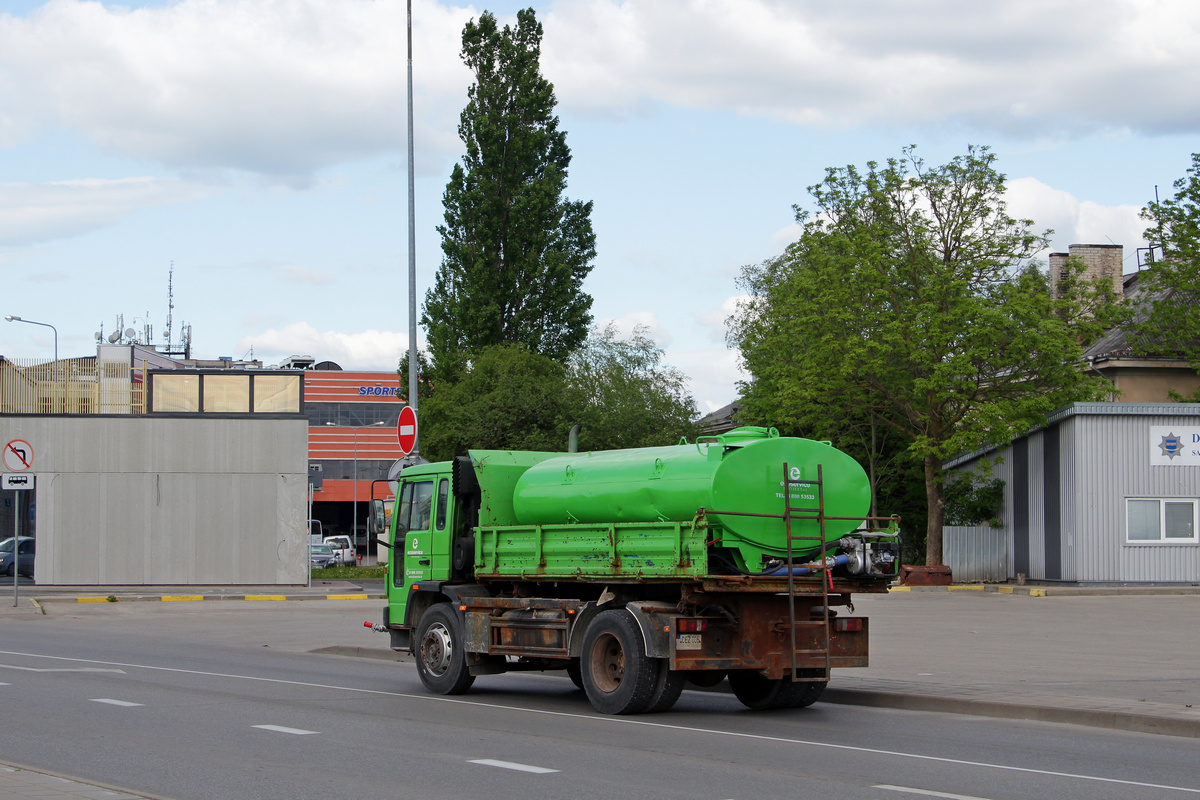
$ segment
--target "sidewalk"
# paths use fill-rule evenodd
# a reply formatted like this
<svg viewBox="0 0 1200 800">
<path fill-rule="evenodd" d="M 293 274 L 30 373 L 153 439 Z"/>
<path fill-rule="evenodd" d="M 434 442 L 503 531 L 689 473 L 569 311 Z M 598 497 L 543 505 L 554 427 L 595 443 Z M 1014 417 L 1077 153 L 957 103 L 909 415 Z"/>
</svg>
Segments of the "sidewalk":
<svg viewBox="0 0 1200 800">
<path fill-rule="evenodd" d="M 17 766 L 0 763 L 0 797 L 4 800 L 22 800 L 26 799 L 49 800 L 163 800 L 157 796 L 129 793 L 117 788 L 82 782 L 58 776 L 45 772 L 32 770 Z"/>
</svg>

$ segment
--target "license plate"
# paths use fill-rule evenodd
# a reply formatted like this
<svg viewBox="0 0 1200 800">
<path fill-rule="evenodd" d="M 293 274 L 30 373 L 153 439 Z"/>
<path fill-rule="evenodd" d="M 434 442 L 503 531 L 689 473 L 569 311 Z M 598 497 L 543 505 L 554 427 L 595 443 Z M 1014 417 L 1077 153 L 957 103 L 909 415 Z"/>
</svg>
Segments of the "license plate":
<svg viewBox="0 0 1200 800">
<path fill-rule="evenodd" d="M 701 649 L 701 634 L 697 633 L 691 634 L 677 634 L 676 645 L 676 650 L 697 650 Z"/>
</svg>

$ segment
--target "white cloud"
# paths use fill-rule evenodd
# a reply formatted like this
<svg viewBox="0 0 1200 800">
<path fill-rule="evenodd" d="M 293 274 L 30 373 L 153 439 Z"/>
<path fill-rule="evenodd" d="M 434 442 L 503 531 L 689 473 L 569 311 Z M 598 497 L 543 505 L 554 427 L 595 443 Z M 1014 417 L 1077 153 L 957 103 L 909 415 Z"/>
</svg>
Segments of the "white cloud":
<svg viewBox="0 0 1200 800">
<path fill-rule="evenodd" d="M 191 0 L 135 10 L 79 0 L 53 0 L 24 17 L 0 15 L 0 145 L 18 143 L 47 125 L 62 124 L 86 136 L 105 151 L 144 158 L 179 167 L 234 167 L 277 176 L 302 176 L 323 166 L 403 148 L 406 137 L 406 12 L 403 0 Z M 455 126 L 470 75 L 459 59 L 462 26 L 473 12 L 419 0 L 414 3 L 414 101 L 418 146 L 444 154 L 459 150 Z"/>
<path fill-rule="evenodd" d="M 668 347 L 672 341 L 672 337 L 670 333 L 660 322 L 656 313 L 647 311 L 630 311 L 618 317 L 612 318 L 606 318 L 597 322 L 596 329 L 602 329 L 610 323 L 615 325 L 617 332 L 618 338 L 628 338 L 637 326 L 644 326 L 647 330 L 648 335 L 662 348 Z"/>
<path fill-rule="evenodd" d="M 236 349 L 242 353 L 253 348 L 256 358 L 268 363 L 276 363 L 289 355 L 302 354 L 312 355 L 319 361 L 331 360 L 348 369 L 390 370 L 396 368 L 402 356 L 407 355 L 408 337 L 406 333 L 370 330 L 353 333 L 334 331 L 319 332 L 305 321 L 286 325 L 280 329 L 272 328 L 260 334 L 244 337 L 238 341 Z"/>
<path fill-rule="evenodd" d="M 38 184 L 18 183 L 0 183 L 0 246 L 24 244 L 81 234 L 113 223 L 142 208 L 198 199 L 212 192 L 212 188 L 189 183 L 173 178 L 133 177 L 113 180 L 85 179 Z"/>
<path fill-rule="evenodd" d="M 981 131 L 1064 138 L 1103 130 L 1178 133 L 1200 129 L 1200 4 L 1178 0 L 1010 0 L 998 3 L 948 4 L 944 1 L 829 3 L 822 0 L 559 0 L 544 12 L 543 68 L 564 108 L 612 116 L 646 112 L 661 105 L 738 113 L 816 126 L 903 128 L 919 124 L 954 124 Z M 24 16 L 0 15 L 0 146 L 16 144 L 54 125 L 69 128 L 107 151 L 182 168 L 238 168 L 301 185 L 322 167 L 404 149 L 406 96 L 405 2 L 401 0 L 187 0 L 137 9 L 80 0 L 53 0 Z M 418 164 L 433 173 L 462 151 L 456 128 L 470 74 L 459 58 L 462 26 L 476 9 L 420 0 L 414 2 L 414 76 Z"/>
<path fill-rule="evenodd" d="M 702 325 L 708 328 L 710 336 L 716 341 L 724 342 L 728 326 L 728 319 L 738 311 L 738 303 L 750 299 L 748 295 L 741 294 L 728 297 L 722 303 L 720 307 L 712 311 L 700 313 L 698 318 Z"/>
<path fill-rule="evenodd" d="M 684 349 L 666 352 L 665 361 L 678 368 L 689 377 L 689 388 L 701 413 L 706 414 L 730 403 L 739 398 L 735 382 L 746 379 L 746 374 L 739 368 L 737 352 L 726 348 Z"/>
<path fill-rule="evenodd" d="M 287 264 L 278 268 L 277 273 L 282 279 L 289 282 L 316 285 L 326 285 L 334 282 L 334 277 L 330 273 L 323 271 L 291 264 Z"/>
<path fill-rule="evenodd" d="M 1050 250 L 1054 252 L 1065 252 L 1070 244 L 1119 244 L 1124 246 L 1127 265 L 1132 262 L 1136 248 L 1146 246 L 1142 235 L 1148 224 L 1139 217 L 1141 207 L 1136 205 L 1105 206 L 1091 201 L 1081 201 L 1066 191 L 1055 189 L 1032 177 L 1027 177 L 1008 181 L 1006 193 L 1009 213 L 1016 217 L 1034 220 L 1036 229 L 1053 228 Z"/>
<path fill-rule="evenodd" d="M 1200 66 L 1200 6 L 1184 0 L 1150 3 L 1128 0 L 1010 0 L 998 3 L 949 4 L 943 1 L 831 3 L 820 0 L 690 0 L 618 3 L 614 0 L 559 1 L 545 17 L 545 66 L 563 102 L 603 113 L 622 113 L 659 104 L 701 109 L 726 109 L 808 125 L 850 126 L 865 123 L 890 127 L 951 120 L 989 130 L 1077 134 L 1100 129 L 1133 129 L 1156 133 L 1195 130 L 1200 124 L 1200 85 L 1192 79 Z"/>
</svg>

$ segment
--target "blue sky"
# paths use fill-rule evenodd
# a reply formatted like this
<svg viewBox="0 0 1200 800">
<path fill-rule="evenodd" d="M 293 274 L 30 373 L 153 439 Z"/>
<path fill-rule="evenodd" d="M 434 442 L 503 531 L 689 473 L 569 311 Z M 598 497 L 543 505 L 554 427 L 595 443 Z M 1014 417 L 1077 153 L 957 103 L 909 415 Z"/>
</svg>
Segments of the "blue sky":
<svg viewBox="0 0 1200 800">
<path fill-rule="evenodd" d="M 738 269 L 782 252 L 793 232 L 793 209 L 830 167 L 887 159 L 912 142 L 927 161 L 940 164 L 973 144 L 991 146 L 1010 181 L 1009 210 L 1055 231 L 1052 250 L 1083 242 L 1123 244 L 1131 271 L 1143 227 L 1137 210 L 1183 174 L 1200 145 L 1200 8 L 1193 3 L 1048 0 L 967 4 L 938 0 L 841 3 L 757 0 L 564 0 L 533 4 L 544 27 L 543 70 L 556 87 L 561 121 L 573 153 L 568 196 L 593 201 L 598 257 L 587 283 L 597 321 L 645 325 L 690 382 L 702 412 L 736 398 L 737 354 L 724 347 L 724 321 L 736 303 Z M 0 312 L 55 325 L 64 357 L 93 354 L 95 332 L 150 324 L 159 345 L 166 325 L 168 268 L 174 262 L 174 333 L 190 323 L 197 357 L 255 357 L 272 364 L 291 354 L 308 354 L 352 368 L 392 369 L 408 346 L 404 0 L 178 0 L 174 2 L 10 2 L 0 12 Z M 414 0 L 418 294 L 422 298 L 438 265 L 442 190 L 462 147 L 455 130 L 470 78 L 458 55 L 462 24 L 486 8 L 511 22 L 519 3 L 466 6 Z M 49 329 L 0 322 L 0 355 L 21 358 L 49 357 L 54 344 Z"/>
</svg>

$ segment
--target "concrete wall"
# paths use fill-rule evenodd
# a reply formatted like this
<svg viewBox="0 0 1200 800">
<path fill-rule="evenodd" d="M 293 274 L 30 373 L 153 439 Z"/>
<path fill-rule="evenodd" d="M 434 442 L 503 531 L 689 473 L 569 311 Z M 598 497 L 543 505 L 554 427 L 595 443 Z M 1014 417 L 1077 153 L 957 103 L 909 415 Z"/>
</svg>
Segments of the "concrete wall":
<svg viewBox="0 0 1200 800">
<path fill-rule="evenodd" d="M 0 416 L 0 443 L 22 438 L 33 445 L 38 547 L 35 579 L 42 585 L 304 584 L 307 580 L 307 421 L 301 417 L 131 416 Z"/>
</svg>

